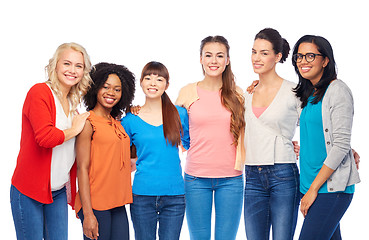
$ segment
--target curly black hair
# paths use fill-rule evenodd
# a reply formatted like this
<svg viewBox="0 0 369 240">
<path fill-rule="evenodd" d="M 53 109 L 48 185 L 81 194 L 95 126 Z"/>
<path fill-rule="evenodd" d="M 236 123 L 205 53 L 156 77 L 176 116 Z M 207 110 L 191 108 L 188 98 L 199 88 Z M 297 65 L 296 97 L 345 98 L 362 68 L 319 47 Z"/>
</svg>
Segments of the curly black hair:
<svg viewBox="0 0 369 240">
<path fill-rule="evenodd" d="M 96 106 L 97 100 L 97 94 L 104 84 L 108 78 L 110 74 L 116 74 L 121 81 L 122 88 L 122 96 L 119 102 L 113 107 L 111 112 L 111 116 L 117 119 L 121 117 L 123 111 L 129 108 L 131 104 L 134 97 L 135 87 L 135 75 L 124 66 L 105 62 L 101 62 L 93 66 L 90 75 L 93 82 L 90 88 L 84 97 L 84 103 L 86 106 L 88 111 L 92 110 Z"/>
</svg>

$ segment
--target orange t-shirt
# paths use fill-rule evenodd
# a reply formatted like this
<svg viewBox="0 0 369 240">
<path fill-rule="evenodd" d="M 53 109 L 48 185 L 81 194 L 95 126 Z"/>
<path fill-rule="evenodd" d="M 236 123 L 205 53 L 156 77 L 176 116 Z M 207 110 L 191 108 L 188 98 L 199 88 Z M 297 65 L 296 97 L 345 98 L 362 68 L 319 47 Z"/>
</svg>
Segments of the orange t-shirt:
<svg viewBox="0 0 369 240">
<path fill-rule="evenodd" d="M 95 210 L 106 210 L 125 205 L 132 202 L 131 172 L 130 161 L 130 140 L 120 122 L 112 118 L 108 120 L 102 117 L 98 116 L 91 110 L 90 115 L 88 119 L 93 127 L 93 134 L 91 142 L 91 151 L 89 175 L 90 185 L 90 191 L 92 207 Z M 75 206 L 76 213 L 78 213 L 82 207 L 79 192 L 76 197 Z"/>
</svg>

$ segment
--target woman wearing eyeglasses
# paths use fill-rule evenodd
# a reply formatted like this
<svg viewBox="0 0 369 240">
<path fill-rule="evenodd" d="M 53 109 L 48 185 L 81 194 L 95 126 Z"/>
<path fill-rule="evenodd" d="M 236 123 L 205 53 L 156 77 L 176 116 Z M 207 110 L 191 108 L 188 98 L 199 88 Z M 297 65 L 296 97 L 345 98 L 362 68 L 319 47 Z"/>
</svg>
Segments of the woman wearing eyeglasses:
<svg viewBox="0 0 369 240">
<path fill-rule="evenodd" d="M 341 239 L 339 223 L 350 204 L 355 190 L 355 184 L 360 182 L 359 176 L 351 148 L 350 143 L 354 109 L 352 93 L 346 84 L 337 78 L 335 62 L 331 45 L 324 37 L 307 35 L 299 39 L 293 50 L 293 65 L 299 78 L 299 82 L 295 90 L 297 97 L 301 100 L 303 109 L 300 118 L 300 138 L 301 142 L 300 159 L 300 190 L 303 196 L 300 209 L 305 218 L 300 235 L 300 240 L 313 239 Z"/>
</svg>

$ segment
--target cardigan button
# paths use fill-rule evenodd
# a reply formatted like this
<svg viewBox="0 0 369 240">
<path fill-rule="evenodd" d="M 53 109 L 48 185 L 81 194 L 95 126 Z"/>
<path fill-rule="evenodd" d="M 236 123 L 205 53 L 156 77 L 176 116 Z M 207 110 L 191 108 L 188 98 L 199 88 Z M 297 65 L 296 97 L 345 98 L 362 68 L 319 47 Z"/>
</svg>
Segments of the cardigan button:
<svg viewBox="0 0 369 240">
<path fill-rule="evenodd" d="M 326 132 L 330 131 L 326 128 L 325 131 Z"/>
<path fill-rule="evenodd" d="M 329 188 L 330 192 L 331 191 L 335 190 L 333 188 Z"/>
<path fill-rule="evenodd" d="M 327 145 L 330 145 L 330 141 L 329 142 L 328 140 Z"/>
</svg>

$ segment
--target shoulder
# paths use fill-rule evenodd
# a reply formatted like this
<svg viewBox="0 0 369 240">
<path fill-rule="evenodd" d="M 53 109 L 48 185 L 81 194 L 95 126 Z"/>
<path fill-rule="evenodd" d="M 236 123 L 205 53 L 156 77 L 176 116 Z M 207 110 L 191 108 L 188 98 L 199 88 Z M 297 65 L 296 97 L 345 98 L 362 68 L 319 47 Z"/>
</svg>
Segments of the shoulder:
<svg viewBox="0 0 369 240">
<path fill-rule="evenodd" d="M 34 85 L 29 89 L 28 95 L 33 96 L 42 96 L 40 97 L 47 96 L 52 96 L 52 94 L 51 90 L 46 83 L 38 83 Z"/>
<path fill-rule="evenodd" d="M 347 97 L 352 98 L 352 93 L 350 89 L 346 83 L 341 80 L 337 79 L 338 80 L 335 80 L 329 85 L 325 96 L 331 98 L 343 99 L 341 98 L 343 97 Z"/>
<path fill-rule="evenodd" d="M 41 106 L 45 105 L 50 106 L 55 109 L 54 98 L 51 90 L 46 83 L 38 83 L 31 87 L 26 96 L 24 103 L 24 107 L 27 108 L 33 106 L 37 106 L 41 112 Z"/>
<path fill-rule="evenodd" d="M 180 89 L 180 93 L 185 93 L 191 91 L 193 91 L 195 88 L 196 90 L 197 82 L 192 83 L 188 84 Z"/>
<path fill-rule="evenodd" d="M 236 90 L 240 95 L 244 95 L 244 92 L 242 88 L 238 86 L 236 86 Z"/>
<path fill-rule="evenodd" d="M 285 84 L 286 88 L 291 89 L 296 87 L 297 85 L 297 83 L 284 79 L 284 86 Z"/>
<path fill-rule="evenodd" d="M 350 89 L 347 84 L 343 81 L 339 79 L 334 80 L 329 86 L 328 89 L 344 89 L 350 91 Z"/>
<path fill-rule="evenodd" d="M 178 106 L 177 104 L 176 106 L 177 110 L 180 117 L 181 119 L 182 117 L 187 115 L 187 111 L 186 108 Z"/>
<path fill-rule="evenodd" d="M 129 124 L 131 122 L 135 121 L 135 118 L 137 118 L 137 116 L 131 113 L 128 113 L 121 119 L 121 123 L 124 124 Z"/>
</svg>

